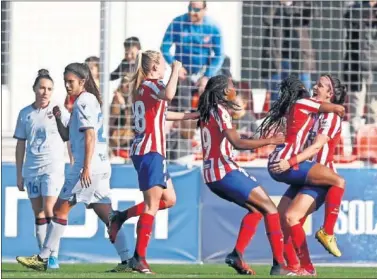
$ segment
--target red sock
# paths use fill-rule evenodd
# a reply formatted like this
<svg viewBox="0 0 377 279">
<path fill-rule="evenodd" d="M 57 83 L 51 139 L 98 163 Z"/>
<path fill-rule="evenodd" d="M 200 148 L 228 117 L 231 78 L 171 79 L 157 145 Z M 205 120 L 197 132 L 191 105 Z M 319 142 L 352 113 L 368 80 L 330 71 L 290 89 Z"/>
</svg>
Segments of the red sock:
<svg viewBox="0 0 377 279">
<path fill-rule="evenodd" d="M 154 216 L 144 213 L 142 213 L 139 218 L 137 225 L 137 236 L 135 252 L 140 257 L 141 257 L 145 258 L 146 254 L 146 250 L 152 231 L 153 224 L 154 220 Z"/>
<path fill-rule="evenodd" d="M 279 264 L 280 264 L 284 265 L 284 261 L 283 252 L 284 248 L 282 230 L 281 232 L 280 218 L 278 213 L 274 213 L 276 214 L 269 214 L 265 215 L 265 224 L 266 230 L 271 247 L 274 260 L 275 261 Z"/>
<path fill-rule="evenodd" d="M 330 235 L 334 235 L 334 229 L 337 219 L 338 219 L 339 209 L 341 203 L 342 197 L 344 193 L 344 189 L 341 188 L 336 186 L 332 186 L 329 190 L 326 197 L 325 206 L 325 215 L 323 227 L 325 232 Z"/>
<path fill-rule="evenodd" d="M 293 245 L 292 242 L 290 234 L 290 229 L 287 224 L 284 226 L 283 224 L 282 228 L 284 239 L 284 258 L 288 266 L 292 268 L 299 268 L 299 261 L 298 259 Z"/>
<path fill-rule="evenodd" d="M 135 205 L 122 212 L 121 213 L 121 218 L 125 221 L 133 217 L 140 216 L 144 211 L 144 207 L 145 203 L 143 202 L 140 203 Z M 162 210 L 167 208 L 165 201 L 161 200 L 160 201 L 159 206 L 159 210 Z"/>
<path fill-rule="evenodd" d="M 236 250 L 242 254 L 244 254 L 244 251 L 247 246 L 254 235 L 259 222 L 262 219 L 263 215 L 258 212 L 254 213 L 255 212 L 250 212 L 244 216 L 243 220 L 242 220 L 237 240 L 235 247 L 235 251 Z"/>
<path fill-rule="evenodd" d="M 307 246 L 306 237 L 304 230 L 301 224 L 296 224 L 290 228 L 291 232 L 291 236 L 293 244 L 296 250 L 296 253 L 300 261 L 301 266 L 304 267 L 312 263 L 309 255 L 309 251 Z"/>
</svg>

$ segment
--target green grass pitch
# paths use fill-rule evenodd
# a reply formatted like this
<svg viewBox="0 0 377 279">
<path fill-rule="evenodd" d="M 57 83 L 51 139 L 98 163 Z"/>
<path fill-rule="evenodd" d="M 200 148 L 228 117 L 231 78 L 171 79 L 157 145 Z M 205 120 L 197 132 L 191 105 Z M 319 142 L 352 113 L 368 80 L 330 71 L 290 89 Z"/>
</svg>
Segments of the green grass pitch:
<svg viewBox="0 0 377 279">
<path fill-rule="evenodd" d="M 39 272 L 27 269 L 18 264 L 12 263 L 2 263 L 2 278 L 143 278 L 147 277 L 156 278 L 244 278 L 249 276 L 241 275 L 237 275 L 234 270 L 225 265 L 217 264 L 191 265 L 159 264 L 151 265 L 152 270 L 158 274 L 154 275 L 146 275 L 130 273 L 106 273 L 105 271 L 111 269 L 115 265 L 107 264 L 61 264 L 61 268 L 57 271 Z M 317 267 L 318 278 L 377 278 L 377 267 L 373 268 L 333 267 Z M 257 276 L 253 276 L 253 278 L 270 278 L 268 277 L 270 267 L 266 265 L 256 265 L 252 267 L 257 272 Z"/>
</svg>

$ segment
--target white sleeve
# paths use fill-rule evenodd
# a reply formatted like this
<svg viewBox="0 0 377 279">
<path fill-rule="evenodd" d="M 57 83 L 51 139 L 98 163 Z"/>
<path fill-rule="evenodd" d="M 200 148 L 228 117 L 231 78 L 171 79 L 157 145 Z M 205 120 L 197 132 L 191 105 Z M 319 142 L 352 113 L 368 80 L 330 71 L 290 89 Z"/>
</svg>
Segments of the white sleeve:
<svg viewBox="0 0 377 279">
<path fill-rule="evenodd" d="M 20 140 L 26 140 L 27 138 L 26 132 L 26 128 L 24 116 L 22 112 L 21 110 L 18 116 L 17 122 L 15 130 L 14 135 L 13 137 Z"/>
<path fill-rule="evenodd" d="M 86 96 L 82 96 L 77 102 L 76 106 L 77 112 L 77 119 L 78 127 L 80 131 L 83 131 L 87 129 L 94 129 L 98 121 L 98 115 L 96 107 L 100 104 L 98 104 L 96 99 L 94 98 L 89 98 Z"/>
</svg>

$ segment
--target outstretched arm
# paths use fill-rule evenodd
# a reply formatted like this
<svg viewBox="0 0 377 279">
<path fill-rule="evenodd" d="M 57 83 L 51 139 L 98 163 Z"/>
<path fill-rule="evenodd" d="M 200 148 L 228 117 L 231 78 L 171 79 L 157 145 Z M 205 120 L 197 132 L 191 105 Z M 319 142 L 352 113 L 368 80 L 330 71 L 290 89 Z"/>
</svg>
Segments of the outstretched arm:
<svg viewBox="0 0 377 279">
<path fill-rule="evenodd" d="M 262 147 L 268 145 L 272 144 L 273 145 L 283 144 L 285 141 L 285 137 L 282 135 L 278 135 L 270 138 L 262 139 L 242 139 L 236 130 L 237 129 L 231 128 L 233 129 L 227 129 L 223 131 L 223 132 L 225 136 L 234 147 L 235 149 L 242 150 L 250 150 Z"/>
<path fill-rule="evenodd" d="M 168 111 L 167 113 L 166 120 L 171 121 L 189 120 L 194 120 L 199 119 L 200 114 L 198 112 L 190 113 L 184 113 Z"/>
</svg>

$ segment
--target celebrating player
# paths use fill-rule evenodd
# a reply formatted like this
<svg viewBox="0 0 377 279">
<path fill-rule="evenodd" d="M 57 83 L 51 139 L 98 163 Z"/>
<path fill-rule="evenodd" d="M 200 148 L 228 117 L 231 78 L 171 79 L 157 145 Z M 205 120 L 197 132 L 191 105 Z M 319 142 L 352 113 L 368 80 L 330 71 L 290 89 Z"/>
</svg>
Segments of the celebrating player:
<svg viewBox="0 0 377 279">
<path fill-rule="evenodd" d="M 133 270 L 142 273 L 151 274 L 152 272 L 146 260 L 146 250 L 151 235 L 154 218 L 158 210 L 172 207 L 176 201 L 176 196 L 171 179 L 167 171 L 166 157 L 165 120 L 185 120 L 198 118 L 198 113 L 187 113 L 167 112 L 167 102 L 174 98 L 176 91 L 179 71 L 182 65 L 177 61 L 173 62 L 171 76 L 165 88 L 161 80 L 164 76 L 165 70 L 165 63 L 161 53 L 154 51 L 140 51 L 138 55 L 137 70 L 131 79 L 133 99 L 132 107 L 135 137 L 130 152 L 133 163 L 138 175 L 139 187 L 144 196 L 144 202 L 122 212 L 115 211 L 110 217 L 109 236 L 112 241 L 116 240 L 118 230 L 127 219 L 140 215 L 137 226 L 137 238 L 135 252 L 130 264 Z"/>
<path fill-rule="evenodd" d="M 64 141 L 70 140 L 74 159 L 74 163 L 65 179 L 64 185 L 54 209 L 54 216 L 48 229 L 41 253 L 30 257 L 17 257 L 17 261 L 27 267 L 41 271 L 46 270 L 47 260 L 56 244 L 62 236 L 66 227 L 69 213 L 74 204 L 81 202 L 92 208 L 101 220 L 106 224 L 111 211 L 110 184 L 111 167 L 108 158 L 106 141 L 103 137 L 103 123 L 99 91 L 91 75 L 87 65 L 79 63 L 72 63 L 65 68 L 64 75 L 65 86 L 68 94 L 75 97 L 71 118 L 67 127 L 62 126 L 61 115 L 59 107 L 54 107 L 54 113 L 60 134 Z M 124 234 L 118 235 L 114 245 L 121 259 L 122 263 L 114 271 L 126 270 L 128 254 Z"/>
<path fill-rule="evenodd" d="M 306 242 L 306 237 L 302 225 L 305 221 L 307 216 L 319 208 L 324 203 L 328 188 L 316 186 L 306 186 L 304 187 L 291 185 L 283 196 L 279 204 L 278 209 L 284 223 L 285 257 L 289 266 L 297 269 L 300 265 L 302 275 L 316 275 L 316 272 L 312 264 Z M 310 132 L 307 145 L 310 146 L 301 153 L 306 153 L 308 159 L 314 156 L 313 160 L 326 166 L 336 172 L 334 165 L 333 158 L 336 146 L 340 140 L 341 132 L 341 118 L 337 115 L 333 113 L 324 113 L 317 115 L 315 124 Z M 345 88 L 337 78 L 327 75 L 322 75 L 313 89 L 316 99 L 322 101 L 343 105 L 346 94 Z M 332 227 L 324 227 L 325 232 L 330 234 Z M 297 260 L 296 253 L 300 261 L 300 264 Z"/>
<path fill-rule="evenodd" d="M 319 112 L 333 112 L 341 116 L 344 114 L 344 107 L 340 105 L 328 103 L 323 103 L 313 99 L 304 97 L 309 95 L 301 81 L 294 77 L 290 77 L 282 81 L 280 92 L 280 97 L 273 105 L 266 118 L 262 123 L 260 127 L 261 134 L 265 136 L 280 129 L 286 116 L 287 120 L 286 130 L 287 136 L 285 143 L 276 147 L 274 152 L 269 157 L 268 169 L 271 176 L 274 180 L 287 183 L 289 185 L 315 185 L 325 187 L 330 187 L 326 200 L 326 211 L 324 224 L 326 231 L 322 228 L 316 233 L 316 237 L 327 250 L 338 258 L 342 253 L 338 249 L 333 231 L 338 215 L 339 208 L 344 191 L 345 181 L 331 169 L 314 161 L 310 161 L 306 160 L 306 154 L 299 154 L 303 149 L 311 129 L 315 120 L 314 115 Z"/>
<path fill-rule="evenodd" d="M 35 101 L 20 111 L 18 118 L 14 136 L 17 140 L 16 151 L 17 185 L 20 191 L 25 191 L 25 186 L 30 200 L 35 217 L 36 233 L 39 249 L 41 249 L 46 236 L 47 228 L 53 216 L 53 208 L 62 187 L 64 179 L 64 143 L 58 133 L 58 129 L 52 112 L 54 105 L 50 100 L 54 87 L 53 80 L 46 69 L 39 70 L 32 89 L 35 93 Z M 59 241 L 55 246 L 51 247 L 51 253 L 48 260 L 48 268 L 59 268 L 58 259 Z M 62 123 L 66 126 L 69 120 L 69 115 L 67 111 L 63 110 L 62 117 Z M 26 148 L 26 158 L 24 163 L 25 152 Z"/>
<path fill-rule="evenodd" d="M 254 177 L 250 176 L 232 160 L 232 147 L 243 150 L 249 150 L 272 144 L 280 144 L 284 142 L 284 136 L 280 135 L 275 137 L 255 140 L 251 139 L 241 139 L 238 133 L 232 126 L 232 119 L 230 113 L 241 109 L 235 104 L 236 92 L 231 81 L 225 76 L 220 75 L 210 78 L 204 91 L 200 98 L 198 109 L 200 116 L 199 124 L 201 131 L 201 135 L 203 155 L 203 171 L 205 182 L 212 192 L 224 199 L 235 203 L 249 211 L 243 218 L 234 251 L 227 255 L 225 262 L 240 274 L 255 274 L 254 270 L 249 267 L 243 259 L 244 251 L 254 234 L 260 220 L 264 217 L 266 229 L 273 254 L 274 264 L 270 271 L 270 275 L 294 275 L 291 271 L 284 267 L 282 234 L 280 224 L 279 215 L 276 207 L 267 194 Z"/>
</svg>

